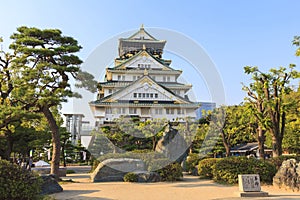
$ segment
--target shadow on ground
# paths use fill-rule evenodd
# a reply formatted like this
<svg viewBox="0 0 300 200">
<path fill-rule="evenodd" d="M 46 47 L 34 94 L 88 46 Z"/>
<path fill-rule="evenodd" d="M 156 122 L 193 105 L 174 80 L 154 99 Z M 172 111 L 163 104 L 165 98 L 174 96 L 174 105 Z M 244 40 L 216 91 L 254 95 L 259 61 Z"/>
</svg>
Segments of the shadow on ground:
<svg viewBox="0 0 300 200">
<path fill-rule="evenodd" d="M 78 199 L 93 200 L 113 200 L 109 198 L 95 197 L 90 197 L 84 196 L 84 194 L 88 194 L 96 192 L 100 192 L 100 190 L 65 190 L 61 193 L 57 193 L 52 195 L 49 196 L 51 196 L 58 200 L 65 200 Z M 59 194 L 62 194 L 63 192 L 63 196 L 65 196 L 68 198 L 64 198 Z"/>
<path fill-rule="evenodd" d="M 188 188 L 201 187 L 218 187 L 222 188 L 227 187 L 231 187 L 226 185 L 217 184 L 208 179 L 199 179 L 199 177 L 195 176 L 186 175 L 182 181 L 178 182 L 175 183 L 177 184 L 173 186 L 176 187 Z M 196 183 L 198 184 L 195 184 Z"/>
</svg>

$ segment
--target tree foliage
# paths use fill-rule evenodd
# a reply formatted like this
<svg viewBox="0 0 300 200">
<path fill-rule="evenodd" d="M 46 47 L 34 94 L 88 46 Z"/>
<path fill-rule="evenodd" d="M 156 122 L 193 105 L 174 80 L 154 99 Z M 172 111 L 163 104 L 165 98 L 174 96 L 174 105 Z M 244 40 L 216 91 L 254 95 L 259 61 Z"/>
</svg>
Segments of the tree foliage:
<svg viewBox="0 0 300 200">
<path fill-rule="evenodd" d="M 286 121 L 286 116 L 291 106 L 291 102 L 287 101 L 284 97 L 292 91 L 289 85 L 291 79 L 298 78 L 300 73 L 295 70 L 295 65 L 290 65 L 288 69 L 281 66 L 279 69 L 270 69 L 268 73 L 263 72 L 258 69 L 258 67 L 252 67 L 248 66 L 244 68 L 246 74 L 252 75 L 253 82 L 247 87 L 245 87 L 248 92 L 249 97 L 248 102 L 254 106 L 252 108 L 257 112 L 254 112 L 260 126 L 267 129 L 270 133 L 272 137 L 272 143 L 273 155 L 274 157 L 278 156 L 282 154 L 282 141 L 284 136 Z M 263 108 L 263 110 L 259 109 Z"/>
<path fill-rule="evenodd" d="M 23 26 L 16 29 L 18 31 L 10 37 L 13 41 L 10 46 L 14 53 L 13 65 L 15 70 L 14 84 L 18 86 L 17 93 L 19 92 L 18 99 L 25 107 L 29 108 L 35 112 L 43 113 L 49 124 L 52 135 L 52 143 L 53 149 L 51 167 L 51 173 L 57 174 L 58 172 L 60 156 L 60 146 L 59 127 L 53 113 L 62 102 L 66 102 L 68 97 L 78 97 L 78 95 L 71 90 L 70 83 L 70 79 L 73 78 L 77 80 L 80 70 L 79 65 L 83 62 L 75 54 L 82 48 L 74 38 L 67 36 L 63 36 L 61 31 L 57 29 L 46 29 L 42 30 L 37 28 L 31 28 Z M 87 85 L 82 84 L 82 88 Z"/>
</svg>

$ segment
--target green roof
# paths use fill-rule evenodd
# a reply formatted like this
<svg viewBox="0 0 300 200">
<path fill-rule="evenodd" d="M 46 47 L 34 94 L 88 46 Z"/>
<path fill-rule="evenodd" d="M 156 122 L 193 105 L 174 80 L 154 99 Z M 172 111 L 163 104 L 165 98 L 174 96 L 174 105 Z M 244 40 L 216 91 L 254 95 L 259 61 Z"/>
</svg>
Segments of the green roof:
<svg viewBox="0 0 300 200">
<path fill-rule="evenodd" d="M 144 49 L 140 51 L 134 55 L 118 65 L 114 67 L 114 69 L 118 69 L 121 66 L 127 63 L 137 57 L 144 52 L 145 52 L 155 60 L 164 66 L 172 70 L 175 70 L 168 65 L 170 65 L 170 61 L 168 60 L 159 59 L 155 57 L 150 53 L 146 50 L 145 51 Z"/>
</svg>

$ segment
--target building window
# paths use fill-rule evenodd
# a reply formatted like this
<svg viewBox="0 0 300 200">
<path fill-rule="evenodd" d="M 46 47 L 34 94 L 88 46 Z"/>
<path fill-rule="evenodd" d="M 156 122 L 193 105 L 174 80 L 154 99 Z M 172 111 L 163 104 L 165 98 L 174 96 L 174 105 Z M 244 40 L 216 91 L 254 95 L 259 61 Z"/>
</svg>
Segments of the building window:
<svg viewBox="0 0 300 200">
<path fill-rule="evenodd" d="M 125 81 L 125 75 L 123 75 L 122 78 L 123 81 Z"/>
<path fill-rule="evenodd" d="M 168 76 L 167 78 L 167 82 L 170 82 L 170 77 Z"/>
<path fill-rule="evenodd" d="M 109 89 L 108 92 L 110 95 L 112 93 L 112 89 Z"/>
<path fill-rule="evenodd" d="M 177 109 L 177 114 L 184 114 L 184 109 L 179 109 L 181 108 Z"/>
<path fill-rule="evenodd" d="M 162 115 L 162 108 L 156 108 L 155 110 L 155 114 L 158 115 Z"/>
<path fill-rule="evenodd" d="M 137 114 L 137 109 L 135 108 L 129 108 L 129 114 Z"/>
<path fill-rule="evenodd" d="M 155 98 L 158 98 L 158 93 L 155 93 Z"/>
<path fill-rule="evenodd" d="M 112 114 L 112 108 L 106 108 L 105 110 L 106 114 Z"/>
<path fill-rule="evenodd" d="M 121 75 L 118 75 L 118 80 L 121 80 Z"/>
<path fill-rule="evenodd" d="M 118 108 L 117 110 L 117 114 L 125 114 L 125 108 Z"/>
<path fill-rule="evenodd" d="M 166 114 L 174 114 L 174 109 L 170 108 L 166 108 Z"/>
<path fill-rule="evenodd" d="M 145 93 L 142 93 L 143 97 L 144 99 L 146 95 Z"/>
<path fill-rule="evenodd" d="M 137 93 L 134 93 L 133 96 L 135 98 L 137 98 Z"/>
<path fill-rule="evenodd" d="M 150 93 L 150 98 L 153 98 L 153 93 Z"/>
<path fill-rule="evenodd" d="M 167 77 L 163 76 L 163 82 L 166 82 L 166 78 Z"/>
<path fill-rule="evenodd" d="M 138 97 L 141 98 L 142 96 L 142 94 L 140 93 L 138 93 Z"/>
<path fill-rule="evenodd" d="M 146 93 L 146 98 L 149 98 L 149 93 Z"/>
</svg>

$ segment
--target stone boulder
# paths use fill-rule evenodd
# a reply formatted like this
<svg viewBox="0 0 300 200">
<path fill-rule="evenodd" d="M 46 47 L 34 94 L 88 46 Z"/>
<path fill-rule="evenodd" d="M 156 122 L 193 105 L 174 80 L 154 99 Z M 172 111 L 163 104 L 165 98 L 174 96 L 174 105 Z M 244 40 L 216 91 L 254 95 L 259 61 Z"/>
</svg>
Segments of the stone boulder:
<svg viewBox="0 0 300 200">
<path fill-rule="evenodd" d="M 162 137 L 158 142 L 156 146 L 155 151 L 161 153 L 167 158 L 172 161 L 175 161 L 179 163 L 183 162 L 186 157 L 188 153 L 189 146 L 187 142 L 185 140 L 183 135 L 178 132 L 178 130 L 174 129 L 170 123 L 166 126 L 166 127 Z"/>
<path fill-rule="evenodd" d="M 123 158 L 120 158 L 116 159 L 108 159 L 100 163 L 93 173 L 91 175 L 91 181 L 94 182 L 98 182 L 119 181 L 123 181 L 123 178 L 126 173 L 130 172 L 141 171 L 145 171 L 146 169 L 146 165 L 143 161 L 139 159 Z"/>
<path fill-rule="evenodd" d="M 138 178 L 137 182 L 143 183 L 156 182 L 160 182 L 162 180 L 159 174 L 155 172 L 139 171 L 141 172 L 134 172 L 137 176 Z"/>
<path fill-rule="evenodd" d="M 283 162 L 280 168 L 276 174 L 273 178 L 273 185 L 278 187 L 281 188 L 296 191 L 294 190 L 299 191 L 300 187 L 300 163 L 297 163 L 295 159 L 288 159 L 290 160 L 283 161 Z"/>
<path fill-rule="evenodd" d="M 63 190 L 63 188 L 59 185 L 57 181 L 58 177 L 57 177 L 54 175 L 41 175 L 41 177 L 43 181 L 41 188 L 41 194 L 44 195 L 56 193 L 64 191 Z"/>
</svg>

